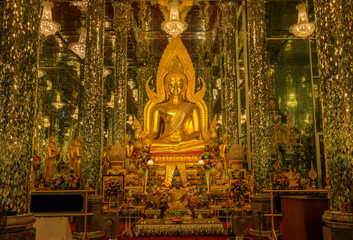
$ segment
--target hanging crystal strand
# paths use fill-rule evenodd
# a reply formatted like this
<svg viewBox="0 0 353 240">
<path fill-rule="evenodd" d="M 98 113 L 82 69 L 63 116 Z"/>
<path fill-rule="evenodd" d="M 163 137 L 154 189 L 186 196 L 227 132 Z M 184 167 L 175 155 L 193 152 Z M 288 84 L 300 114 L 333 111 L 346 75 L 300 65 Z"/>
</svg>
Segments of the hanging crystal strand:
<svg viewBox="0 0 353 240">
<path fill-rule="evenodd" d="M 4 4 L 4 17 L 2 29 L 1 43 L 0 76 L 0 184 L 3 188 L 3 192 L 0 196 L 0 202 L 7 211 L 14 211 L 20 214 L 24 214 L 29 213 L 30 199 L 30 176 L 32 152 L 32 142 L 34 131 L 33 127 L 35 116 L 35 89 L 37 77 L 37 61 L 39 42 L 40 10 L 40 0 L 6 0 Z"/>
<path fill-rule="evenodd" d="M 238 125 L 237 90 L 236 65 L 236 46 L 235 48 L 236 15 L 237 3 L 233 1 L 223 1 L 220 3 L 221 13 L 221 19 L 223 35 L 224 43 L 223 53 L 224 55 L 224 67 L 226 106 L 227 131 L 228 139 L 228 145 L 229 149 L 235 141 L 238 142 Z"/>
<path fill-rule="evenodd" d="M 253 158 L 254 163 L 255 187 L 255 192 L 260 193 L 265 189 L 269 188 L 270 178 L 269 174 L 270 168 L 270 135 L 269 128 L 270 124 L 269 111 L 269 97 L 268 88 L 269 84 L 268 67 L 267 63 L 268 61 L 266 49 L 266 30 L 265 7 L 265 0 L 248 0 L 248 32 L 250 33 L 249 38 L 249 61 L 251 97 L 251 116 L 253 131 L 253 149 L 254 153 Z"/>
<path fill-rule="evenodd" d="M 126 127 L 126 101 L 127 79 L 127 45 L 128 35 L 130 28 L 130 4 L 125 2 L 117 1 L 113 2 L 114 10 L 114 26 L 116 37 L 116 80 L 114 90 L 115 88 L 115 95 L 114 124 L 115 124 L 113 133 L 116 135 L 116 140 L 119 140 L 120 144 L 124 147 Z"/>
<path fill-rule="evenodd" d="M 330 191 L 330 212 L 326 212 L 323 218 L 329 219 L 331 222 L 344 221 L 345 216 L 330 219 L 330 214 L 341 214 L 338 212 L 352 212 L 353 196 L 353 155 L 352 157 L 353 145 L 352 131 L 353 123 L 352 115 L 353 73 L 353 37 L 352 33 L 353 11 L 353 3 L 350 1 L 333 1 L 315 0 L 315 12 L 317 32 L 317 38 L 320 67 L 320 73 L 322 81 L 323 115 L 324 119 L 326 148 L 327 170 L 328 183 Z M 352 218 L 348 217 L 346 222 L 352 224 Z M 346 228 L 343 223 L 342 228 Z"/>
<path fill-rule="evenodd" d="M 96 185 L 98 182 L 100 158 L 102 145 L 102 125 L 103 103 L 102 89 L 104 60 L 103 55 L 103 41 L 104 29 L 103 25 L 104 21 L 104 0 L 90 0 L 88 4 L 87 25 L 86 56 L 84 66 L 84 77 L 83 84 L 84 88 L 83 99 L 84 101 L 82 114 L 83 125 L 82 138 L 83 136 L 82 151 L 82 178 L 84 186 L 89 181 Z"/>
</svg>

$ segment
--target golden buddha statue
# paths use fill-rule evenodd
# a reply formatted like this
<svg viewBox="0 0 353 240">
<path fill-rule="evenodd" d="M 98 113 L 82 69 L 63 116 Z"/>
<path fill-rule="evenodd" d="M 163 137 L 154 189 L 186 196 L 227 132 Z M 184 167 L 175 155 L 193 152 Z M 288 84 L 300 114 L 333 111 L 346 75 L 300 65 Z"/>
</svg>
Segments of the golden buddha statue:
<svg viewBox="0 0 353 240">
<path fill-rule="evenodd" d="M 144 120 L 144 132 L 135 117 L 135 148 L 141 149 L 144 143 L 150 145 L 151 153 L 157 152 L 162 153 L 183 153 L 192 151 L 203 150 L 206 145 L 214 145 L 216 137 L 215 131 L 209 131 L 207 127 L 207 108 L 202 99 L 205 92 L 205 84 L 202 78 L 203 87 L 199 92 L 195 93 L 195 74 L 190 57 L 180 39 L 177 37 L 170 41 L 162 57 L 157 74 L 157 91 L 156 93 L 149 89 L 149 80 L 146 84 L 146 90 L 150 101 L 146 104 Z"/>
<path fill-rule="evenodd" d="M 54 177 L 56 169 L 56 164 L 59 160 L 60 158 L 60 154 L 61 148 L 59 147 L 58 149 L 56 146 L 57 139 L 56 138 L 52 136 L 53 137 L 49 137 L 49 146 L 47 147 L 48 153 L 46 160 L 46 164 L 45 175 L 46 180 L 52 180 Z"/>
<path fill-rule="evenodd" d="M 134 136 L 134 148 L 139 151 L 145 146 L 149 146 L 150 152 L 154 157 L 155 162 L 163 162 L 166 166 L 166 182 L 170 182 L 174 171 L 177 167 L 181 175 L 182 180 L 186 182 L 186 173 L 185 162 L 190 162 L 197 163 L 203 152 L 206 145 L 217 146 L 216 117 L 213 119 L 210 130 L 208 127 L 208 112 L 206 104 L 202 100 L 206 90 L 205 82 L 200 78 L 202 82 L 202 89 L 195 93 L 195 73 L 191 59 L 184 45 L 179 37 L 175 37 L 170 41 L 163 54 L 158 68 L 156 80 L 156 93 L 149 88 L 149 82 L 151 78 L 146 82 L 146 91 L 149 98 L 144 110 L 144 126 L 142 127 L 136 118 L 134 118 L 134 127 L 135 131 Z"/>
</svg>

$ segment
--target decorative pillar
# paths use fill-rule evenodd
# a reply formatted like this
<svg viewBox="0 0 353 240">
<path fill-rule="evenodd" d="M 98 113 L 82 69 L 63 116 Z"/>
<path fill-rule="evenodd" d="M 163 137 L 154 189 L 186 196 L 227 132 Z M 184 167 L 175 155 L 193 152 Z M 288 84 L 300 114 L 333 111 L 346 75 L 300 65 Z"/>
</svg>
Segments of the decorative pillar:
<svg viewBox="0 0 353 240">
<path fill-rule="evenodd" d="M 270 125 L 269 108 L 269 95 L 268 88 L 270 80 L 268 74 L 268 62 L 266 44 L 266 30 L 265 7 L 265 0 L 248 0 L 248 21 L 249 43 L 249 61 L 250 77 L 251 99 L 251 110 L 253 134 L 253 149 L 254 155 L 253 157 L 255 173 L 255 193 L 261 193 L 264 189 L 268 189 L 270 184 L 270 157 L 271 153 L 270 144 L 270 133 L 269 129 Z"/>
<path fill-rule="evenodd" d="M 114 118 L 115 124 L 113 133 L 115 134 L 116 140 L 119 140 L 120 144 L 124 147 L 125 143 L 126 121 L 126 117 L 127 77 L 127 48 L 128 34 L 130 30 L 130 4 L 126 2 L 115 1 L 113 2 L 114 10 L 114 27 L 116 35 L 116 80 L 114 89 L 115 89 L 115 100 Z"/>
<path fill-rule="evenodd" d="M 83 114 L 82 118 L 83 122 L 82 137 L 83 137 L 82 156 L 82 178 L 84 187 L 88 180 L 97 188 L 99 173 L 100 158 L 102 145 L 102 137 L 103 95 L 102 97 L 103 89 L 103 67 L 104 63 L 103 52 L 103 39 L 104 29 L 103 25 L 104 21 L 104 0 L 91 0 L 88 2 L 87 25 L 86 57 L 84 64 L 84 77 L 83 84 L 84 88 L 83 99 Z"/>
<path fill-rule="evenodd" d="M 254 190 L 255 194 L 253 198 L 252 211 L 253 226 L 251 230 L 251 235 L 269 235 L 271 232 L 271 223 L 269 217 L 261 217 L 270 207 L 270 199 L 268 194 L 262 194 L 264 189 L 269 189 L 270 185 L 270 159 L 271 155 L 270 142 L 270 133 L 269 129 L 270 125 L 269 108 L 269 87 L 268 62 L 266 44 L 266 29 L 265 6 L 265 0 L 248 0 L 247 3 L 249 42 L 249 69 L 251 96 L 251 105 L 250 109 L 251 113 L 253 162 L 255 182 Z"/>
<path fill-rule="evenodd" d="M 0 239 L 35 239 L 35 230 L 32 226 L 35 220 L 32 214 L 29 214 L 30 210 L 30 177 L 35 117 L 35 99 L 37 75 L 37 67 L 39 40 L 40 12 L 41 0 L 6 0 L 4 4 L 4 11 L 1 40 L 0 79 L 0 185 L 3 189 L 0 195 L 0 202 L 6 211 L 17 213 L 19 216 L 12 216 L 8 217 L 8 226 L 12 228 L 0 234 Z M 28 227 L 15 227 L 21 223 L 28 224 Z"/>
<path fill-rule="evenodd" d="M 352 83 L 353 77 L 353 37 L 352 33 L 353 11 L 353 2 L 341 0 L 335 1 L 314 0 L 317 31 L 317 42 L 320 66 L 320 73 L 322 81 L 323 112 L 325 129 L 326 153 L 330 204 L 329 209 L 323 216 L 325 226 L 323 227 L 324 239 L 353 239 L 353 158 L 352 154 L 353 148 L 353 139 L 352 134 L 353 120 L 352 116 L 353 98 L 353 87 Z"/>
<path fill-rule="evenodd" d="M 151 74 L 150 71 L 148 71 L 147 63 L 141 63 L 141 65 L 137 70 L 137 77 L 139 94 L 138 101 L 138 115 L 136 116 L 139 122 L 142 123 L 144 122 L 144 107 L 146 104 L 148 100 L 148 98 L 145 89 L 145 85 L 149 77 L 152 77 L 147 75 Z"/>
<path fill-rule="evenodd" d="M 220 3 L 221 13 L 221 19 L 223 35 L 224 44 L 223 46 L 224 64 L 225 92 L 227 130 L 228 140 L 228 149 L 230 149 L 233 143 L 238 141 L 238 127 L 237 92 L 236 63 L 236 45 L 235 37 L 237 21 L 236 16 L 237 2 L 228 0 L 229 1 L 223 1 Z"/>
</svg>

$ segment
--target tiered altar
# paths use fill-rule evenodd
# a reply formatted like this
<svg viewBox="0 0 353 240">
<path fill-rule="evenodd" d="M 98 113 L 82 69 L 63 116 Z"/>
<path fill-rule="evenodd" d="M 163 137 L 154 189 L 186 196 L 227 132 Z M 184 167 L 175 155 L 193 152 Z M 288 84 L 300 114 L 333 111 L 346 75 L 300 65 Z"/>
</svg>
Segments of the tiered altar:
<svg viewBox="0 0 353 240">
<path fill-rule="evenodd" d="M 244 160 L 244 155 L 239 146 L 235 145 L 228 156 L 226 134 L 222 143 L 217 142 L 216 124 L 217 116 L 213 116 L 213 120 L 208 127 L 209 116 L 206 104 L 202 101 L 206 88 L 204 81 L 201 91 L 195 93 L 195 74 L 190 57 L 180 38 L 176 37 L 171 40 L 164 52 L 157 72 L 156 93 L 149 88 L 149 82 L 146 83 L 146 91 L 150 100 L 145 106 L 143 127 L 135 116 L 134 123 L 135 134 L 133 143 L 127 145 L 125 150 L 118 144 L 105 153 L 112 167 L 107 170 L 108 175 L 103 177 L 103 191 L 105 202 L 104 210 L 110 212 L 117 212 L 124 217 L 136 219 L 135 236 L 176 235 L 211 235 L 224 233 L 224 228 L 219 218 L 223 217 L 229 220 L 235 209 L 241 210 L 249 207 L 244 204 L 249 202 L 249 194 L 246 187 L 241 193 L 234 190 L 239 184 L 246 185 L 248 181 L 245 169 L 240 169 L 240 165 Z M 124 184 L 116 194 L 111 189 L 111 181 L 118 181 L 125 179 Z"/>
</svg>

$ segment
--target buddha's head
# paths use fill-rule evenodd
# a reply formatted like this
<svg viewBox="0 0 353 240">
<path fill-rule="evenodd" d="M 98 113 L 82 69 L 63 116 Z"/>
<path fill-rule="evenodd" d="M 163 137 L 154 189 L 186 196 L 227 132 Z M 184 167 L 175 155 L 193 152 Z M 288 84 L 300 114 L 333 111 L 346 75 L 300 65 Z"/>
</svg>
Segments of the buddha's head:
<svg viewBox="0 0 353 240">
<path fill-rule="evenodd" d="M 183 71 L 183 67 L 178 57 L 174 57 L 172 62 L 171 63 L 169 68 L 169 72 L 165 75 L 164 82 L 165 87 L 166 91 L 167 98 L 168 100 L 170 96 L 177 96 L 181 95 L 184 98 L 186 92 L 187 86 L 187 77 Z"/>
<path fill-rule="evenodd" d="M 176 189 L 180 189 L 181 185 L 182 185 L 182 181 L 180 177 L 178 176 L 176 177 L 175 177 L 174 181 L 175 187 Z"/>
<path fill-rule="evenodd" d="M 187 79 L 185 74 L 181 72 L 170 72 L 172 73 L 168 73 L 165 78 L 165 84 L 166 88 L 167 98 L 168 99 L 170 95 L 172 96 L 176 96 L 181 95 L 184 97 L 185 95 L 187 83 Z"/>
</svg>

